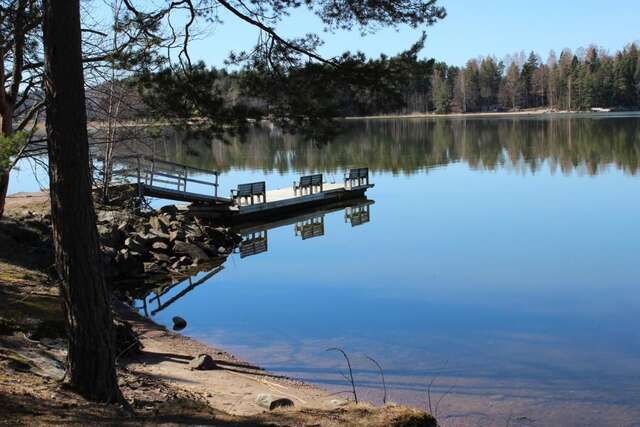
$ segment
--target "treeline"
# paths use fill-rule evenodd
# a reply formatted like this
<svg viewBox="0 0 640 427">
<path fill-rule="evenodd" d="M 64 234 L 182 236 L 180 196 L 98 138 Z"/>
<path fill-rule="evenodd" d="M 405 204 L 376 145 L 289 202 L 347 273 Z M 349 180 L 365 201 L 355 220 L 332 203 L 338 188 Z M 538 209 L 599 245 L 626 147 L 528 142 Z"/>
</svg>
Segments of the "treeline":
<svg viewBox="0 0 640 427">
<path fill-rule="evenodd" d="M 552 51 L 544 62 L 537 53 L 511 55 L 501 61 L 492 56 L 470 59 L 462 68 L 431 59 L 418 59 L 418 53 L 423 46 L 424 38 L 410 49 L 396 56 L 366 59 L 363 54 L 346 54 L 337 60 L 338 67 L 315 63 L 308 63 L 275 75 L 261 69 L 234 71 L 211 68 L 199 63 L 191 71 L 188 79 L 168 69 L 137 80 L 138 91 L 122 90 L 128 100 L 122 104 L 120 118 L 147 118 L 157 111 L 164 118 L 208 117 L 216 133 L 229 132 L 228 122 L 236 122 L 240 128 L 250 120 L 282 118 L 274 123 L 281 128 L 312 129 L 311 136 L 320 140 L 336 131 L 332 117 L 406 113 L 495 112 L 535 108 L 562 111 L 585 111 L 595 107 L 628 110 L 640 109 L 640 52 L 636 44 L 632 43 L 613 54 L 593 46 L 576 50 L 564 49 L 559 56 Z M 88 92 L 93 101 L 89 106 L 90 117 L 99 117 L 95 113 L 108 99 L 98 93 Z"/>
<path fill-rule="evenodd" d="M 404 113 L 494 112 L 536 108 L 563 111 L 585 111 L 595 107 L 628 110 L 640 108 L 640 51 L 637 44 L 632 43 L 613 54 L 593 46 L 575 50 L 565 49 L 558 55 L 552 50 L 545 61 L 536 53 L 511 55 L 501 60 L 492 56 L 470 59 L 463 67 L 451 65 L 431 59 L 418 59 L 416 50 L 393 57 L 382 56 L 368 61 L 360 74 L 369 78 L 373 75 L 380 83 L 380 90 L 363 89 L 354 84 L 326 85 L 317 103 L 331 104 L 331 111 L 340 116 L 347 116 Z M 303 81 L 318 78 L 318 67 L 299 71 Z M 224 79 L 236 80 L 238 74 L 217 70 L 218 75 Z M 226 83 L 228 98 L 241 91 Z M 302 93 L 303 84 L 297 86 L 290 98 Z M 270 100 L 260 103 L 269 108 Z M 285 90 L 279 90 L 280 97 Z"/>
<path fill-rule="evenodd" d="M 606 51 L 592 46 L 586 49 L 579 49 L 574 53 L 568 49 L 563 50 L 558 57 L 552 50 L 545 63 L 536 52 L 531 52 L 526 58 L 524 54 L 512 56 L 500 62 L 491 56 L 469 60 L 464 67 L 450 66 L 443 62 L 435 63 L 431 78 L 430 109 L 438 113 L 516 110 L 526 108 L 546 108 L 554 110 L 587 110 L 595 107 L 629 109 L 637 108 L 640 104 L 640 53 L 636 44 L 632 43 L 612 55 Z M 407 98 L 408 107 L 412 98 Z"/>
</svg>

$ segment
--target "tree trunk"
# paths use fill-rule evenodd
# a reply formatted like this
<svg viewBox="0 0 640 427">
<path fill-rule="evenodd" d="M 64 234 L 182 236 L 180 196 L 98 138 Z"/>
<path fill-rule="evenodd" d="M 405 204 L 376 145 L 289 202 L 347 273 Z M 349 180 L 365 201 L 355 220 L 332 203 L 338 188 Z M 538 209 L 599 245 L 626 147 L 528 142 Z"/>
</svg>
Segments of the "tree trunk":
<svg viewBox="0 0 640 427">
<path fill-rule="evenodd" d="M 2 219 L 4 212 L 7 192 L 8 188 L 9 178 L 9 172 L 0 172 L 0 219 Z"/>
<path fill-rule="evenodd" d="M 87 399 L 103 402 L 115 402 L 122 399 L 117 383 L 113 327 L 109 301 L 99 260 L 99 250 L 95 213 L 91 196 L 88 143 L 80 32 L 79 0 L 45 0 L 43 26 L 45 58 L 46 123 L 48 143 L 51 205 L 55 259 L 60 281 L 61 294 L 68 327 L 69 345 L 67 367 L 69 384 Z"/>
<path fill-rule="evenodd" d="M 6 171 L 0 171 L 0 219 L 2 219 L 4 212 L 5 207 L 9 181 L 10 177 L 10 171 L 8 170 Z M 2 122 L 1 128 L 2 136 L 9 136 L 12 132 L 12 122 L 8 107 L 4 105 L 4 107 L 0 113 Z"/>
</svg>

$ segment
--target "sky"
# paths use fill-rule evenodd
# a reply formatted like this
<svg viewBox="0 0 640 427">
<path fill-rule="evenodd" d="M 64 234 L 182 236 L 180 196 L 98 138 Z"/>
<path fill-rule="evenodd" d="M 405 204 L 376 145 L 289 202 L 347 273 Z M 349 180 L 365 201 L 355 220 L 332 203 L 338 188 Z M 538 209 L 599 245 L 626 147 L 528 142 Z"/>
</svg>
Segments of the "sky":
<svg viewBox="0 0 640 427">
<path fill-rule="evenodd" d="M 522 51 L 536 51 L 545 59 L 552 48 L 558 53 L 565 47 L 574 49 L 594 44 L 613 52 L 633 41 L 640 41 L 640 0 L 540 0 L 525 2 L 514 0 L 440 0 L 439 4 L 447 8 L 448 16 L 433 26 L 425 28 L 428 36 L 426 45 L 420 56 L 444 61 L 452 65 L 463 65 L 468 59 L 479 56 L 494 55 L 501 59 L 507 55 Z M 370 56 L 376 57 L 383 53 L 390 55 L 403 51 L 419 38 L 422 29 L 403 28 L 382 30 L 374 35 L 363 37 L 357 31 L 323 34 L 321 24 L 315 16 L 305 11 L 296 11 L 276 28 L 282 36 L 295 37 L 310 32 L 319 33 L 326 43 L 319 51 L 325 56 L 337 55 L 346 50 L 363 52 Z M 222 15 L 223 23 L 213 26 L 202 39 L 195 42 L 191 48 L 192 59 L 199 59 L 210 65 L 222 66 L 230 50 L 251 49 L 257 38 L 257 31 L 232 15 Z"/>
</svg>

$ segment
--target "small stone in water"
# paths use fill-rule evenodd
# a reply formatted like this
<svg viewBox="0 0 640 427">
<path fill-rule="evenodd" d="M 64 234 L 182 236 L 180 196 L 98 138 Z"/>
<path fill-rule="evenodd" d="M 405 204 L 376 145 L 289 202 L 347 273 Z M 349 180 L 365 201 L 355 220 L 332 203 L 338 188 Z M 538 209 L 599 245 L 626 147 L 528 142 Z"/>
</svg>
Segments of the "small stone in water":
<svg viewBox="0 0 640 427">
<path fill-rule="evenodd" d="M 174 325 L 172 330 L 179 331 L 183 329 L 187 326 L 187 324 L 186 320 L 178 316 L 176 316 L 172 318 Z"/>
</svg>

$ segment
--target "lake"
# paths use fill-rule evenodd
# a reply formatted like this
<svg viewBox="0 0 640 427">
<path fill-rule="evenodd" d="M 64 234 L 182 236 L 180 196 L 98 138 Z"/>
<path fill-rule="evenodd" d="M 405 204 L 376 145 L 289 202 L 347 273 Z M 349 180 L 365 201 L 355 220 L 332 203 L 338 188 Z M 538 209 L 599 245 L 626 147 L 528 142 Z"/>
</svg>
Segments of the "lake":
<svg viewBox="0 0 640 427">
<path fill-rule="evenodd" d="M 306 215 L 265 231 L 266 245 L 250 256 L 232 255 L 221 270 L 153 316 L 156 321 L 170 326 L 172 316 L 180 315 L 189 321 L 184 333 L 223 348 L 272 371 L 313 382 L 339 392 L 349 388 L 341 374 L 346 366 L 339 353 L 325 351 L 337 346 L 349 353 L 360 397 L 380 404 L 383 394 L 379 372 L 368 356 L 378 361 L 384 370 L 390 400 L 428 409 L 426 389 L 431 382 L 431 409 L 445 426 L 490 425 L 599 426 L 640 424 L 640 115 L 628 114 L 350 121 L 339 139 L 320 147 L 274 130 L 254 130 L 245 142 L 222 143 L 171 137 L 154 142 L 156 155 L 194 166 L 221 170 L 221 195 L 243 182 L 266 180 L 268 188 L 287 187 L 303 173 L 323 173 L 326 181 L 340 181 L 349 166 L 369 166 L 376 187 L 366 193 L 372 203 Z M 27 189 L 24 166 L 9 192 Z M 309 225 L 314 226 L 312 236 L 299 231 Z"/>
</svg>

